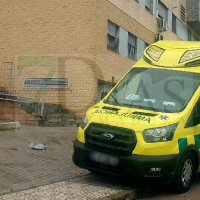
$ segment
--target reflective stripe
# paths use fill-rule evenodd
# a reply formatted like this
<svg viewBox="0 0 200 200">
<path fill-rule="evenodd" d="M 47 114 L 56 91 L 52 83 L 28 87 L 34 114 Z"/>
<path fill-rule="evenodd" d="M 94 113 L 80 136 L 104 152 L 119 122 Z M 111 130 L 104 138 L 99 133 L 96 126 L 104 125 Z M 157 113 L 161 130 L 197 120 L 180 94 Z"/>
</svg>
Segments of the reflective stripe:
<svg viewBox="0 0 200 200">
<path fill-rule="evenodd" d="M 181 153 L 183 150 L 184 149 L 188 146 L 187 138 L 183 138 L 178 140 L 179 149 L 179 153 Z"/>
<path fill-rule="evenodd" d="M 200 149 L 200 133 L 199 135 L 195 135 L 194 137 L 195 141 L 195 145 Z"/>
</svg>

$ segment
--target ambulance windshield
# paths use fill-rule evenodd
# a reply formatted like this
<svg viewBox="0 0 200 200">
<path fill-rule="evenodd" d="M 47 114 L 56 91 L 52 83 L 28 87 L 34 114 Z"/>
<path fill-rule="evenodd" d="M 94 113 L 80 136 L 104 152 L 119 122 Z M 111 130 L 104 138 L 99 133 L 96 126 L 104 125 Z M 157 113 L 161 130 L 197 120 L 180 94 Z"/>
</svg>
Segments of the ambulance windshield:
<svg viewBox="0 0 200 200">
<path fill-rule="evenodd" d="M 123 79 L 109 96 L 104 102 L 108 104 L 121 106 L 125 107 L 138 108 L 146 110 L 151 110 L 161 112 L 179 112 L 183 110 L 186 106 L 194 93 L 198 87 L 200 83 L 200 74 L 198 73 L 170 70 L 154 68 L 132 68 L 129 72 Z"/>
</svg>

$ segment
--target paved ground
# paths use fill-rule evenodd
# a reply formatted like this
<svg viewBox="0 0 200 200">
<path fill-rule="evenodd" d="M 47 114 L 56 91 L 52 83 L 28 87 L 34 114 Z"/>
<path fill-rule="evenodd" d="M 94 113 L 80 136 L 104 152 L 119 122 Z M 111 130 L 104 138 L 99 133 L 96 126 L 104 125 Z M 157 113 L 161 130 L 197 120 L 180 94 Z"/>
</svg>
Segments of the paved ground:
<svg viewBox="0 0 200 200">
<path fill-rule="evenodd" d="M 41 127 L 27 126 L 23 125 L 20 129 L 5 131 L 0 131 L 0 200 L 5 199 L 19 200 L 22 199 L 74 199 L 98 199 L 125 191 L 127 192 L 133 189 L 130 183 L 128 185 L 126 180 L 119 180 L 113 177 L 104 177 L 106 176 L 92 174 L 75 166 L 71 160 L 73 151 L 73 142 L 76 137 L 77 131 L 77 127 Z M 47 146 L 47 150 L 32 150 L 27 146 L 32 142 L 44 142 Z M 36 186 L 42 186 L 33 189 L 32 188 Z M 18 150 L 11 150 L 11 148 L 15 148 Z M 17 191 L 22 191 L 20 192 L 14 193 Z"/>
<path fill-rule="evenodd" d="M 52 181 L 55 181 L 72 177 L 77 176 L 76 174 L 80 171 L 71 161 L 73 143 L 72 142 L 76 136 L 77 128 L 58 128 L 42 127 L 22 126 L 20 130 L 2 131 L 0 133 L 0 193 L 2 193 L 11 190 L 16 190 L 24 187 L 31 186 Z M 32 150 L 27 146 L 32 142 L 44 142 L 47 146 L 47 150 Z M 17 150 L 11 150 L 11 148 L 17 148 Z"/>
<path fill-rule="evenodd" d="M 88 171 L 78 168 L 73 164 L 71 159 L 73 151 L 73 142 L 76 137 L 77 131 L 77 127 L 52 127 L 43 127 L 21 126 L 21 129 L 16 130 L 0 131 L 0 200 L 69 200 L 115 200 L 113 199 L 121 200 L 142 199 L 161 199 L 165 200 L 172 199 L 184 199 L 199 200 L 199 193 L 200 173 L 196 178 L 190 192 L 180 195 L 171 193 L 169 188 L 166 186 L 146 186 L 135 183 L 131 180 L 119 179 L 115 177 L 89 173 Z M 44 142 L 47 146 L 47 150 L 38 151 L 36 150 L 32 150 L 27 146 L 32 142 Z M 18 150 L 11 150 L 11 148 L 15 148 Z"/>
<path fill-rule="evenodd" d="M 90 174 L 72 179 L 44 186 L 39 187 L 32 189 L 26 190 L 16 193 L 8 194 L 0 196 L 0 200 L 19 200 L 17 199 L 23 200 L 27 199 L 28 200 L 87 200 L 102 199 L 106 197 L 111 196 L 115 194 L 121 194 L 125 191 L 131 191 L 132 187 L 130 187 L 130 183 L 126 183 L 125 181 L 121 181 L 114 178 L 110 179 L 108 177 L 97 175 L 90 173 Z"/>
</svg>

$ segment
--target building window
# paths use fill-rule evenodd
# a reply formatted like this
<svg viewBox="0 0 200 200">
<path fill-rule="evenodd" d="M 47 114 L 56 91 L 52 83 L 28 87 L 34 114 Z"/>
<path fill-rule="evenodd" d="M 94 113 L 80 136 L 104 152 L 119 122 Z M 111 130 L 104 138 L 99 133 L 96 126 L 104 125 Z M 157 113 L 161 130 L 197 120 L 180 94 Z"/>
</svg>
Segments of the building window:
<svg viewBox="0 0 200 200">
<path fill-rule="evenodd" d="M 136 46 L 137 42 L 137 37 L 130 33 L 128 33 L 128 57 L 133 58 L 131 59 L 136 59 L 137 49 L 137 44 Z"/>
<path fill-rule="evenodd" d="M 144 44 L 145 50 L 149 45 L 151 45 L 145 42 Z"/>
<path fill-rule="evenodd" d="M 119 26 L 109 20 L 108 21 L 108 31 L 107 42 L 107 46 L 108 48 L 113 50 L 119 52 Z"/>
<path fill-rule="evenodd" d="M 172 30 L 175 34 L 176 32 L 176 17 L 172 12 Z"/>
<path fill-rule="evenodd" d="M 193 37 L 193 41 L 199 41 L 199 40 L 194 34 Z"/>
<path fill-rule="evenodd" d="M 188 30 L 188 41 L 192 41 L 192 34 L 190 30 Z"/>
<path fill-rule="evenodd" d="M 168 20 L 168 10 L 166 6 L 161 2 L 159 0 L 158 5 L 158 16 L 160 19 L 164 18 L 167 22 Z"/>
<path fill-rule="evenodd" d="M 146 9 L 152 13 L 153 13 L 153 0 L 146 0 L 145 7 Z"/>
</svg>

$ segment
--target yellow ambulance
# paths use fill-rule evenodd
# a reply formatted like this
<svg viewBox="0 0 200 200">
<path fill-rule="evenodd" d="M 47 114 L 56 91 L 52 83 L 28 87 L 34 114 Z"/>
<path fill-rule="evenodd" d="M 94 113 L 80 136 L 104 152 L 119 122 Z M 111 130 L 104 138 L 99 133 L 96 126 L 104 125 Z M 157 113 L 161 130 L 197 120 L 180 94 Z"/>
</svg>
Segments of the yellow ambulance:
<svg viewBox="0 0 200 200">
<path fill-rule="evenodd" d="M 164 184 L 171 184 L 176 192 L 181 193 L 188 191 L 191 185 L 194 174 L 199 170 L 200 158 L 200 86 L 200 42 L 172 41 L 159 41 L 146 48 L 142 57 L 123 77 L 109 93 L 98 103 L 88 110 L 82 124 L 79 128 L 77 138 L 74 143 L 73 162 L 79 167 L 95 172 L 102 172 L 124 177 L 132 177 L 136 180 L 142 181 L 147 183 Z"/>
</svg>

